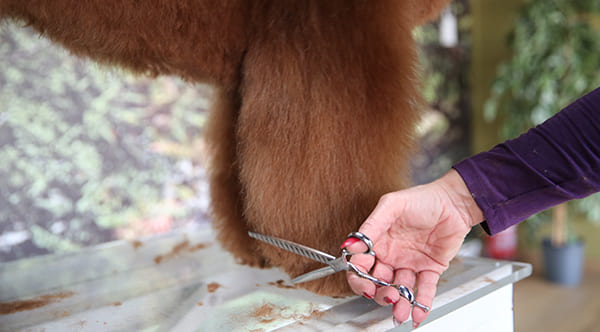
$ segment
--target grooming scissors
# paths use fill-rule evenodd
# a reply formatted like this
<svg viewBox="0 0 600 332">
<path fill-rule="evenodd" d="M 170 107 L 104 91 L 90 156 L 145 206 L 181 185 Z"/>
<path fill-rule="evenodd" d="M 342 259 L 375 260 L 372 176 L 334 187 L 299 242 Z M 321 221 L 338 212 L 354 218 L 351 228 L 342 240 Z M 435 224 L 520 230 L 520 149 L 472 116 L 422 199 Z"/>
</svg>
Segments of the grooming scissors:
<svg viewBox="0 0 600 332">
<path fill-rule="evenodd" d="M 315 280 L 342 271 L 351 271 L 355 273 L 360 277 L 368 280 L 379 286 L 392 287 L 398 290 L 400 296 L 406 299 L 411 305 L 416 306 L 427 312 L 431 309 L 430 308 L 417 302 L 413 293 L 406 286 L 397 284 L 391 284 L 377 278 L 367 273 L 361 271 L 353 264 L 349 261 L 349 257 L 356 254 L 364 254 L 372 256 L 376 259 L 372 241 L 365 235 L 359 232 L 352 232 L 346 238 L 355 238 L 361 241 L 367 246 L 367 250 L 361 253 L 351 253 L 346 248 L 342 248 L 342 253 L 340 258 L 303 245 L 286 240 L 253 232 L 248 232 L 249 236 L 256 239 L 267 243 L 288 251 L 328 265 L 328 266 L 311 271 L 297 277 L 291 281 L 295 284 Z"/>
</svg>

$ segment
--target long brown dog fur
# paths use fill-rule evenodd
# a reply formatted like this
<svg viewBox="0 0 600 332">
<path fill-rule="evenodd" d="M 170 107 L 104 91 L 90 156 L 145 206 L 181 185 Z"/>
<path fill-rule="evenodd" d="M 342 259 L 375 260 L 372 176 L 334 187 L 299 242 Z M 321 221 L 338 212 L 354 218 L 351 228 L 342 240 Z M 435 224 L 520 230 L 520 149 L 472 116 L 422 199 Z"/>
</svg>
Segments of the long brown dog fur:
<svg viewBox="0 0 600 332">
<path fill-rule="evenodd" d="M 77 56 L 88 57 L 101 63 L 124 68 L 140 74 L 180 76 L 188 81 L 212 83 L 216 88 L 215 99 L 206 131 L 212 158 L 210 177 L 213 218 L 219 242 L 243 263 L 258 266 L 280 266 L 293 277 L 320 266 L 246 236 L 248 230 L 281 237 L 335 254 L 347 234 L 358 228 L 384 193 L 400 189 L 408 184 L 408 162 L 413 146 L 413 131 L 421 102 L 415 70 L 416 48 L 410 32 L 413 27 L 435 17 L 448 0 L 227 0 L 127 0 L 115 1 L 93 0 L 0 0 L 0 19 L 14 18 L 24 22 Z M 302 286 L 318 294 L 343 295 L 350 293 L 342 273 L 308 283 Z"/>
</svg>

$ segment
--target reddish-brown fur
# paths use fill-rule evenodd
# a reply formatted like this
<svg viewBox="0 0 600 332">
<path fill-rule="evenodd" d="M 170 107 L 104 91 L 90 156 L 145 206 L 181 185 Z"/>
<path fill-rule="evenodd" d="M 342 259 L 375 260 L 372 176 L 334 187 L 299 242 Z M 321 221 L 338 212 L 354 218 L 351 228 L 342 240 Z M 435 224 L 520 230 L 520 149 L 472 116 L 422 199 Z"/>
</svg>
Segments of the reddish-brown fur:
<svg viewBox="0 0 600 332">
<path fill-rule="evenodd" d="M 0 0 L 0 18 L 12 17 L 22 20 L 78 56 L 86 56 L 104 64 L 120 66 L 142 74 L 176 74 L 187 80 L 213 83 L 216 88 L 215 101 L 206 131 L 212 158 L 210 175 L 214 222 L 219 241 L 242 262 L 256 266 L 280 266 L 292 277 L 319 266 L 304 259 L 250 239 L 246 233 L 251 230 L 288 239 L 335 254 L 347 233 L 356 230 L 372 209 L 381 195 L 407 185 L 407 164 L 413 145 L 413 129 L 421 102 L 415 70 L 416 51 L 411 35 L 412 27 L 435 16 L 449 0 L 303 0 L 228 0 L 150 0 L 146 1 L 60 0 L 44 1 Z M 349 294 L 343 273 L 303 285 L 310 290 L 321 294 L 336 295 Z"/>
</svg>

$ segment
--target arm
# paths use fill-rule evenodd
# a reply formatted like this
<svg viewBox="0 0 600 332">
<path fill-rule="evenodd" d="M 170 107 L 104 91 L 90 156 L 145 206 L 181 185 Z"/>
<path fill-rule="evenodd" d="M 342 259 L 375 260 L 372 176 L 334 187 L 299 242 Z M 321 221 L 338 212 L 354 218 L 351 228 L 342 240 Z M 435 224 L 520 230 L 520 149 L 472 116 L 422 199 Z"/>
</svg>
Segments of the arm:
<svg viewBox="0 0 600 332">
<path fill-rule="evenodd" d="M 90 0 L 0 0 L 0 20 L 10 18 L 21 20 L 53 41 L 62 45 L 78 56 L 85 56 L 104 64 L 120 66 L 138 73 L 157 75 L 162 74 L 175 74 L 189 80 L 228 84 L 239 80 L 237 72 L 246 46 L 246 1 L 178 0 L 150 0 L 144 1 L 126 0 L 114 1 Z"/>
<path fill-rule="evenodd" d="M 487 232 L 493 235 L 523 220 L 536 213 L 569 200 L 586 197 L 600 190 L 600 89 L 597 89 L 572 104 L 542 124 L 517 138 L 498 145 L 491 150 L 471 157 L 454 166 L 463 178 L 479 207 L 483 210 L 486 220 L 482 225 Z"/>
<path fill-rule="evenodd" d="M 443 177 L 431 183 L 384 195 L 371 214 L 359 229 L 373 241 L 378 261 L 373 268 L 373 275 L 389 282 L 405 285 L 411 289 L 417 288 L 416 301 L 430 307 L 434 297 L 440 275 L 448 266 L 450 261 L 457 253 L 466 235 L 472 227 L 486 219 L 489 232 L 494 234 L 526 218 L 536 212 L 571 199 L 584 197 L 600 190 L 600 88 L 580 99 L 549 120 L 518 138 L 501 144 L 489 151 L 474 156 L 458 164 Z M 370 282 L 351 273 L 346 277 L 354 292 L 373 299 L 382 305 L 394 304 L 393 312 L 395 319 L 400 322 L 407 319 L 411 310 L 408 302 L 398 296 L 396 289 L 383 287 L 378 289 Z M 366 271 L 371 269 L 373 260 L 363 255 L 353 256 L 352 261 Z M 412 308 L 412 316 L 415 327 L 428 316 L 424 311 Z M 348 245 L 351 251 L 356 252 L 366 249 L 355 247 L 363 244 Z"/>
</svg>

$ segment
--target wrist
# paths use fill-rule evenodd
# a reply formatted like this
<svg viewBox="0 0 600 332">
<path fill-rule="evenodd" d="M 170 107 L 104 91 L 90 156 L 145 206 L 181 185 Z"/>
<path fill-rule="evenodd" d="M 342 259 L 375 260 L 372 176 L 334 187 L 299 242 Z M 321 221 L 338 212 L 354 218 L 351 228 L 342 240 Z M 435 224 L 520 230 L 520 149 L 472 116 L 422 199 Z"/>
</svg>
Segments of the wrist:
<svg viewBox="0 0 600 332">
<path fill-rule="evenodd" d="M 484 221 L 485 218 L 482 211 L 477 204 L 461 176 L 456 170 L 451 169 L 439 179 L 436 181 L 448 195 L 450 199 L 456 208 L 463 216 L 468 227 L 472 227 Z"/>
</svg>

